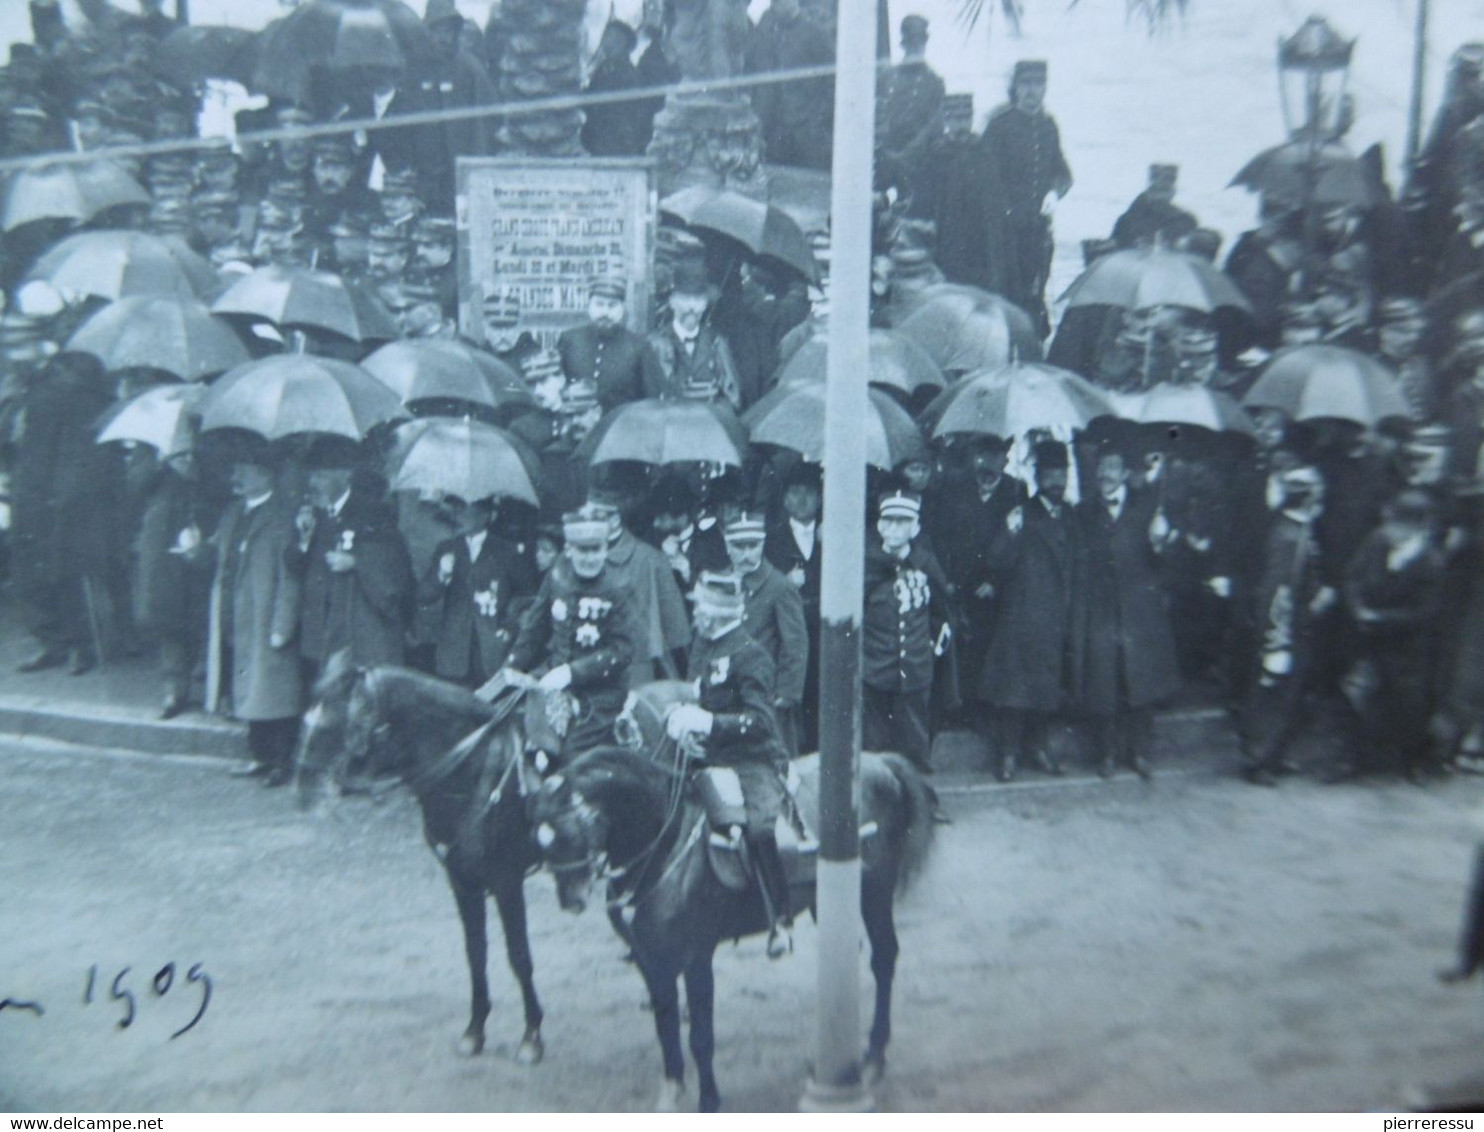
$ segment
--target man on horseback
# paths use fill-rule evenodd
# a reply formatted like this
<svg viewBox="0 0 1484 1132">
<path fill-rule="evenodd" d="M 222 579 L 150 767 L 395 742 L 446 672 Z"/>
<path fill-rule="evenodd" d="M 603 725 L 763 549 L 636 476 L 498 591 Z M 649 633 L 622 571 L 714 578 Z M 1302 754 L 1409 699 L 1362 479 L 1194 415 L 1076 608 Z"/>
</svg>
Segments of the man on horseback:
<svg viewBox="0 0 1484 1132">
<path fill-rule="evenodd" d="M 564 758 L 613 741 L 613 727 L 627 696 L 627 673 L 634 654 L 636 634 L 629 597 L 606 570 L 609 527 L 606 516 L 586 507 L 564 515 L 565 560 L 558 561 L 547 575 L 511 649 L 508 666 L 478 693 L 487 697 L 510 685 L 530 686 L 549 696 L 547 717 L 560 737 L 560 757 Z"/>
<path fill-rule="evenodd" d="M 780 773 L 787 760 L 774 715 L 775 668 L 771 658 L 744 628 L 745 596 L 741 580 L 733 575 L 703 571 L 693 595 L 695 636 L 689 659 L 688 676 L 697 686 L 699 703 L 676 705 L 667 718 L 667 735 L 685 744 L 692 756 L 735 772 L 742 788 L 746 817 L 746 843 L 759 880 L 771 928 L 767 948 L 769 958 L 778 958 L 792 949 L 789 886 L 776 842 L 775 825 L 783 807 L 784 789 Z"/>
</svg>

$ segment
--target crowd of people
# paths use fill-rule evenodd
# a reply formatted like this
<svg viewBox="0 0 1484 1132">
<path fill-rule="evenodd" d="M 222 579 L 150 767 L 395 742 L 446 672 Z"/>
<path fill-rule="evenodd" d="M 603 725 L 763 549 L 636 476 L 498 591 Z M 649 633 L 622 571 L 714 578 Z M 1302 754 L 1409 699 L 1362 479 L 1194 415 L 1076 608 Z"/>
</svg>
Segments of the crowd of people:
<svg viewBox="0 0 1484 1132">
<path fill-rule="evenodd" d="M 1432 136 L 1400 195 L 1389 192 L 1375 156 L 1349 159 L 1363 181 L 1349 197 L 1317 199 L 1314 161 L 1339 162 L 1344 134 L 1288 139 L 1311 164 L 1261 185 L 1260 221 L 1224 259 L 1247 309 L 1071 307 L 1053 332 L 1046 294 L 1055 206 L 1074 186 L 1038 60 L 1015 65 L 1007 101 L 976 135 L 971 97 L 947 92 L 925 62 L 926 19 L 901 21 L 902 61 L 883 74 L 877 127 L 878 239 L 872 319 L 888 329 L 944 282 L 991 291 L 1019 307 L 1053 363 L 1116 395 L 1196 385 L 1240 399 L 1272 360 L 1304 346 L 1336 346 L 1383 364 L 1409 414 L 1371 421 L 1254 408 L 1251 428 L 1220 431 L 1097 420 L 1074 432 L 1045 426 L 1015 435 L 934 435 L 894 467 L 870 469 L 863 623 L 864 743 L 932 768 L 933 737 L 950 728 L 981 732 L 987 767 L 1007 781 L 1028 765 L 1059 775 L 1073 726 L 1099 772 L 1151 774 L 1153 710 L 1200 686 L 1233 708 L 1250 782 L 1274 784 L 1316 703 L 1351 723 L 1344 774 L 1389 770 L 1414 778 L 1484 752 L 1484 514 L 1478 493 L 1484 397 L 1484 71 L 1484 47 L 1461 48 Z M 708 402 L 730 421 L 774 394 L 780 370 L 829 324 L 830 233 L 811 232 L 812 276 L 678 226 L 661 232 L 655 317 L 636 327 L 623 277 L 592 279 L 585 322 L 546 342 L 523 325 L 518 291 L 482 281 L 482 323 L 466 343 L 513 368 L 528 394 L 489 416 L 530 450 L 541 503 L 388 491 L 388 436 L 267 438 L 227 429 L 170 452 L 96 443 L 99 420 L 122 400 L 179 377 L 144 365 L 112 370 L 66 343 L 104 303 L 35 278 L 37 258 L 79 225 L 59 218 L 13 228 L 0 246 L 3 450 L 13 519 L 4 544 L 7 584 L 40 648 L 22 667 L 87 673 L 109 653 L 159 648 L 166 718 L 199 702 L 248 722 L 254 775 L 282 784 L 317 675 L 337 652 L 355 665 L 406 664 L 471 688 L 525 680 L 552 697 L 552 751 L 577 752 L 609 737 L 631 689 L 660 678 L 700 680 L 701 706 L 671 716 L 671 733 L 753 761 L 816 748 L 820 681 L 821 469 L 795 452 L 744 445 L 742 466 L 705 462 L 662 468 L 590 462 L 591 440 L 623 406 L 644 399 Z M 86 0 L 80 26 L 66 25 L 55 2 L 32 0 L 35 42 L 14 44 L 0 80 L 4 156 L 110 149 L 149 196 L 90 218 L 88 229 L 137 229 L 187 246 L 229 279 L 263 266 L 333 272 L 376 295 L 407 340 L 459 339 L 453 159 L 503 150 L 497 118 L 295 137 L 293 128 L 495 102 L 504 41 L 497 21 L 477 29 L 447 0 L 430 0 L 423 21 L 433 52 L 416 72 L 361 72 L 324 85 L 313 105 L 276 98 L 237 125 L 290 130 L 274 144 L 240 149 L 222 139 L 140 158 L 128 146 L 195 136 L 201 90 L 172 84 L 154 53 L 177 26 L 150 1 L 138 17 Z M 1222 238 L 1176 204 L 1178 168 L 1162 162 L 1108 237 L 1083 241 L 1088 263 L 1131 248 L 1218 262 Z M 829 101 L 783 84 L 755 97 L 768 161 L 816 166 L 829 150 Z M 661 8 L 640 30 L 610 22 L 590 70 L 588 90 L 604 93 L 673 80 Z M 814 6 L 772 0 L 746 52 L 755 71 L 828 62 L 833 40 Z M 592 155 L 642 154 L 658 107 L 652 99 L 593 106 L 581 138 Z M 297 350 L 357 362 L 379 344 L 257 322 L 238 325 L 248 355 Z M 922 395 L 887 391 L 929 427 L 935 412 Z M 449 405 L 411 405 L 414 415 L 449 415 Z"/>
</svg>

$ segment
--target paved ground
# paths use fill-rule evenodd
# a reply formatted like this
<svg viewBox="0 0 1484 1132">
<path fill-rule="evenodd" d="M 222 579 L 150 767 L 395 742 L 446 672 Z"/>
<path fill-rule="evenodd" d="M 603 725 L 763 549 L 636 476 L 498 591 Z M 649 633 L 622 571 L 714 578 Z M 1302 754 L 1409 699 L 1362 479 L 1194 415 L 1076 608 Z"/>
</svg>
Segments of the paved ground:
<svg viewBox="0 0 1484 1132">
<path fill-rule="evenodd" d="M 1450 959 L 1483 781 L 1464 777 L 1423 790 L 1400 784 L 1330 787 L 1299 781 L 1265 792 L 1222 777 L 1170 775 L 1148 788 L 1136 780 L 955 794 L 934 864 L 898 914 L 903 940 L 892 1063 L 879 1103 L 890 1109 L 1170 1110 L 1361 1109 L 1393 1106 L 1407 1083 L 1460 1079 L 1477 1070 L 1484 1025 L 1475 988 L 1441 988 L 1431 973 Z M 548 1007 L 546 1063 L 524 1070 L 503 1056 L 520 1032 L 513 983 L 500 960 L 492 964 L 491 1052 L 469 1061 L 451 1052 L 466 1017 L 465 975 L 456 918 L 435 860 L 422 845 L 413 805 L 399 794 L 380 806 L 344 801 L 320 818 L 298 814 L 284 795 L 226 777 L 221 761 L 114 756 L 0 742 L 0 894 L 0 995 L 40 1002 L 46 1014 L 0 1013 L 0 1108 L 44 1110 L 334 1110 L 637 1109 L 650 1105 L 659 1066 L 641 986 L 600 917 L 559 914 L 547 877 L 529 883 L 538 984 Z M 752 941 L 718 955 L 719 1072 L 730 1108 L 776 1110 L 794 1105 L 807 1058 L 815 933 L 803 927 L 793 958 L 771 965 Z M 194 1030 L 170 1040 L 198 1009 L 201 987 L 185 974 L 198 961 L 213 981 L 212 1001 Z M 126 1031 L 108 986 L 125 965 L 138 1016 Z M 163 997 L 148 986 L 167 961 L 178 967 Z M 93 1003 L 81 1001 L 92 965 L 98 965 Z"/>
</svg>

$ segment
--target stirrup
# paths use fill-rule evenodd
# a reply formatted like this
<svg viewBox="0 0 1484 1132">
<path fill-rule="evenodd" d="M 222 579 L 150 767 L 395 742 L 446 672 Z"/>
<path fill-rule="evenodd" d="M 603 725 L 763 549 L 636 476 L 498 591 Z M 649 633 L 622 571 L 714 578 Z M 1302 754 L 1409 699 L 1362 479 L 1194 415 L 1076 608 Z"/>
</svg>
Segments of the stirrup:
<svg viewBox="0 0 1484 1132">
<path fill-rule="evenodd" d="M 793 947 L 791 928 L 787 925 L 775 925 L 770 931 L 766 947 L 767 956 L 771 959 L 778 959 L 792 953 Z"/>
</svg>

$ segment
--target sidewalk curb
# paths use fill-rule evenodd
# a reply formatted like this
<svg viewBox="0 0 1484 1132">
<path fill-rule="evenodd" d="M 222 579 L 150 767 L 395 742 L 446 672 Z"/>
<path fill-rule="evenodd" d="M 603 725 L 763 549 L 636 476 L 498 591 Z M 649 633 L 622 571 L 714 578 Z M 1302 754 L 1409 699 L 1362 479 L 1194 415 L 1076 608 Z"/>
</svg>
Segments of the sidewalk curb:
<svg viewBox="0 0 1484 1132">
<path fill-rule="evenodd" d="M 0 696 L 0 736 L 10 739 L 44 739 L 80 746 L 158 754 L 235 758 L 247 757 L 246 729 L 242 724 L 193 712 L 167 721 L 117 708 L 90 710 L 84 705 L 30 697 Z"/>
</svg>

